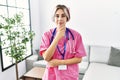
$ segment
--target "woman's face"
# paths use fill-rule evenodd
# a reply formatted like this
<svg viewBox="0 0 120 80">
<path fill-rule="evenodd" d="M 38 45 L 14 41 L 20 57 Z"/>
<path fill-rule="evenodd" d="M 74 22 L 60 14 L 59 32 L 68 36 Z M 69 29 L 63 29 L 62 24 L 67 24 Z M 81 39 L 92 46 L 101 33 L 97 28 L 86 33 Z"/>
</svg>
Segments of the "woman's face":
<svg viewBox="0 0 120 80">
<path fill-rule="evenodd" d="M 63 10 L 62 9 L 58 9 L 55 14 L 55 22 L 58 28 L 59 27 L 65 27 L 67 20 L 67 18 Z"/>
</svg>

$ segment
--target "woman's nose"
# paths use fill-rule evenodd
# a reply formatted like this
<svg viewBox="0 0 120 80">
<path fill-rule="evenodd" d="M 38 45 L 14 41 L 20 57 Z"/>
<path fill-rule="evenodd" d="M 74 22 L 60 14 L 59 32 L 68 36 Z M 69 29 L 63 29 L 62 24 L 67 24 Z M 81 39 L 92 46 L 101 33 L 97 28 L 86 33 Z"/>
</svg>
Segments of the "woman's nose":
<svg viewBox="0 0 120 80">
<path fill-rule="evenodd" d="M 61 20 L 62 18 L 63 17 L 59 17 L 58 20 Z"/>
</svg>

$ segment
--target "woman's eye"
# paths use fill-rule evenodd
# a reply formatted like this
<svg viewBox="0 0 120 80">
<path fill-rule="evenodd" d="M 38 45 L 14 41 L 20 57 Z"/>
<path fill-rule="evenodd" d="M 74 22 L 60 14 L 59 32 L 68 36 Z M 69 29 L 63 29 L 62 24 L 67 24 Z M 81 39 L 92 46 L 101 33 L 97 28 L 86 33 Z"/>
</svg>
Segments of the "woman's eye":
<svg viewBox="0 0 120 80">
<path fill-rule="evenodd" d="M 54 16 L 58 18 L 59 16 L 60 15 L 56 15 Z"/>
<path fill-rule="evenodd" d="M 62 17 L 66 17 L 65 14 L 62 14 Z"/>
<path fill-rule="evenodd" d="M 67 16 L 64 14 L 60 15 L 56 14 L 55 17 L 57 18 L 62 17 L 62 18 Z"/>
</svg>

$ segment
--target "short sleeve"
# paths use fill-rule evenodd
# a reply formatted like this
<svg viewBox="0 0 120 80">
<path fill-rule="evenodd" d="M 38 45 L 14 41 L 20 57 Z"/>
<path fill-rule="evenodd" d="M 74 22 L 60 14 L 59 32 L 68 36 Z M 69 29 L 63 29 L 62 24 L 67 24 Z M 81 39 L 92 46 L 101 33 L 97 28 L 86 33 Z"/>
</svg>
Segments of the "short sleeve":
<svg viewBox="0 0 120 80">
<path fill-rule="evenodd" d="M 40 55 L 42 55 L 43 51 L 44 51 L 48 48 L 50 44 L 50 40 L 49 36 L 51 36 L 47 33 L 49 32 L 47 32 L 43 34 L 40 47 Z"/>
<path fill-rule="evenodd" d="M 86 54 L 85 49 L 83 44 L 81 35 L 79 33 L 76 37 L 75 44 L 76 42 L 75 50 L 76 52 L 75 57 L 82 57 L 86 56 Z"/>
</svg>

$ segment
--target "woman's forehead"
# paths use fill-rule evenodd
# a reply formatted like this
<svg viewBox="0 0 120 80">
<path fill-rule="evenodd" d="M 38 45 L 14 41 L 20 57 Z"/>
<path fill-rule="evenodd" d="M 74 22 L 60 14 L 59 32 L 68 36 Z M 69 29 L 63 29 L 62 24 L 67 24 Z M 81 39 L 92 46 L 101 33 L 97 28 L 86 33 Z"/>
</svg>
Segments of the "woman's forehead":
<svg viewBox="0 0 120 80">
<path fill-rule="evenodd" d="M 56 12 L 56 14 L 65 14 L 65 13 L 62 9 L 58 9 Z"/>
</svg>

